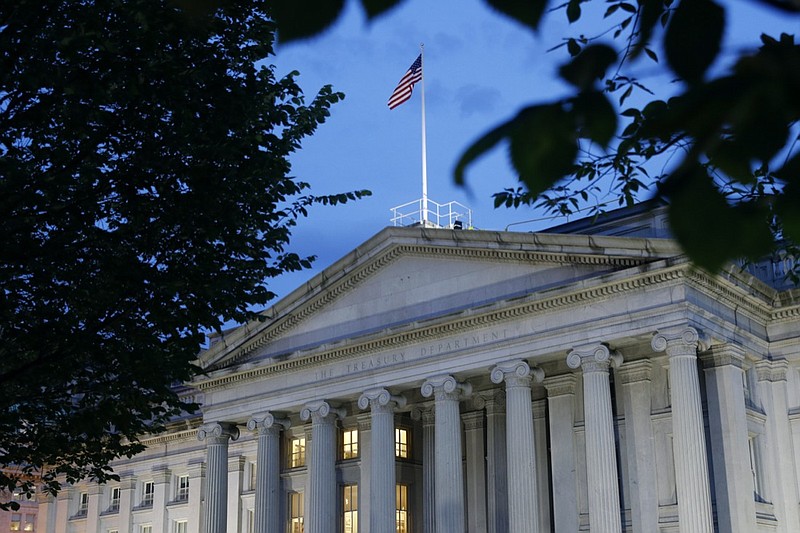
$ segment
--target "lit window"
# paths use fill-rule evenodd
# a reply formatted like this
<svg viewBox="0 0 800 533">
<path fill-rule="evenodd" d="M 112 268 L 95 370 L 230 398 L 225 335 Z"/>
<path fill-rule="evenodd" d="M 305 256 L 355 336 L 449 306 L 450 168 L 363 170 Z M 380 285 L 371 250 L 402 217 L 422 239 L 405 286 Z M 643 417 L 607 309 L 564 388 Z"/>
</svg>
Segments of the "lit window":
<svg viewBox="0 0 800 533">
<path fill-rule="evenodd" d="M 342 431 L 342 442 L 341 459 L 350 459 L 358 456 L 358 429 L 347 429 Z"/>
<path fill-rule="evenodd" d="M 344 485 L 343 490 L 343 533 L 358 533 L 358 485 Z"/>
<path fill-rule="evenodd" d="M 295 437 L 290 440 L 289 455 L 289 468 L 296 468 L 305 466 L 306 462 L 306 456 L 305 437 Z"/>
<path fill-rule="evenodd" d="M 180 475 L 176 477 L 176 495 L 175 497 L 176 501 L 184 501 L 188 500 L 189 494 L 189 475 Z"/>
<path fill-rule="evenodd" d="M 396 529 L 397 533 L 408 533 L 409 529 L 408 510 L 408 486 L 399 484 L 396 487 Z"/>
<path fill-rule="evenodd" d="M 152 506 L 154 497 L 154 481 L 147 481 L 142 484 L 142 495 L 141 506 Z"/>
<path fill-rule="evenodd" d="M 24 524 L 23 531 L 34 531 L 34 526 L 36 519 L 36 515 L 32 514 L 26 514 L 25 516 L 25 520 Z"/>
<path fill-rule="evenodd" d="M 188 529 L 188 522 L 185 520 L 176 520 L 174 523 L 174 533 L 187 533 Z"/>
<path fill-rule="evenodd" d="M 403 428 L 395 428 L 395 454 L 397 458 L 401 458 L 406 459 L 409 457 L 409 438 L 408 430 Z"/>
<path fill-rule="evenodd" d="M 11 531 L 20 531 L 21 523 L 21 518 L 22 520 L 21 514 L 16 514 L 16 513 L 11 515 L 10 530 Z"/>
<path fill-rule="evenodd" d="M 111 492 L 108 511 L 111 512 L 117 512 L 119 511 L 121 496 L 121 489 L 118 487 L 112 487 Z"/>
<path fill-rule="evenodd" d="M 304 533 L 304 524 L 303 519 L 304 509 L 303 494 L 298 492 L 291 492 L 289 495 L 289 510 L 288 514 L 289 518 L 289 533 Z"/>
<path fill-rule="evenodd" d="M 88 513 L 89 495 L 85 492 L 81 492 L 79 498 L 78 515 L 84 515 Z"/>
</svg>

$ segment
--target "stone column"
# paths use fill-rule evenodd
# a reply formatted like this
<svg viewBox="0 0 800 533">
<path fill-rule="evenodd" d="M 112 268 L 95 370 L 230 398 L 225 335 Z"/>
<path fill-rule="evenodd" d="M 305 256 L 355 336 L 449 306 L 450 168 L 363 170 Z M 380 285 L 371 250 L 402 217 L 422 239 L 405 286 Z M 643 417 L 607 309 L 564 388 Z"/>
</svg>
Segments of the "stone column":
<svg viewBox="0 0 800 533">
<path fill-rule="evenodd" d="M 315 401 L 308 404 L 301 412 L 301 419 L 305 421 L 312 419 L 312 430 L 311 459 L 309 466 L 309 481 L 305 525 L 307 533 L 327 533 L 333 525 L 338 523 L 337 504 L 337 487 L 335 467 L 337 438 L 336 431 L 336 423 L 337 417 L 344 417 L 344 411 L 332 407 L 326 401 Z"/>
<path fill-rule="evenodd" d="M 188 533 L 200 533 L 201 524 L 203 524 L 203 502 L 205 498 L 205 464 L 200 458 L 189 460 L 187 471 L 189 478 L 189 485 L 188 508 L 189 510 L 187 526 Z M 124 491 L 123 493 L 123 502 L 124 500 Z"/>
<path fill-rule="evenodd" d="M 669 374 L 672 415 L 674 457 L 680 531 L 707 533 L 713 532 L 713 524 L 704 426 L 697 363 L 697 353 L 699 342 L 699 334 L 694 328 L 688 327 L 682 330 L 655 334 L 650 345 L 657 352 L 666 351 L 669 358 Z"/>
<path fill-rule="evenodd" d="M 357 416 L 359 435 L 360 476 L 358 509 L 359 521 L 362 524 L 369 524 L 371 513 L 370 498 L 365 495 L 371 494 L 370 484 L 371 476 L 372 438 L 371 433 L 371 413 L 362 413 Z M 362 531 L 366 530 L 366 526 L 360 526 Z"/>
<path fill-rule="evenodd" d="M 616 383 L 622 399 L 625 421 L 628 476 L 629 480 L 632 527 L 632 531 L 658 531 L 658 501 L 655 456 L 651 418 L 651 385 L 652 363 L 648 358 L 625 363 L 615 370 Z"/>
<path fill-rule="evenodd" d="M 772 497 L 776 517 L 778 521 L 776 531 L 783 533 L 795 531 L 800 525 L 800 517 L 798 513 L 798 489 L 794 478 L 796 470 L 794 450 L 790 425 L 788 418 L 787 379 L 790 364 L 785 360 L 770 361 L 763 360 L 756 363 L 756 368 L 760 389 L 760 400 L 767 418 L 765 427 L 771 452 L 768 456 L 772 465 L 774 493 Z"/>
<path fill-rule="evenodd" d="M 554 521 L 555 531 L 562 532 L 579 531 L 579 514 L 577 494 L 577 488 L 574 421 L 575 413 L 575 391 L 577 379 L 573 374 L 546 377 L 543 382 L 548 396 L 549 420 L 551 447 L 551 460 Z"/>
<path fill-rule="evenodd" d="M 377 388 L 365 391 L 358 400 L 358 407 L 363 410 L 370 407 L 371 413 L 370 490 L 369 495 L 370 503 L 369 532 L 374 533 L 392 533 L 396 531 L 396 490 L 394 410 L 396 406 L 405 406 L 406 402 L 405 397 L 392 395 L 387 389 Z"/>
<path fill-rule="evenodd" d="M 467 531 L 471 533 L 483 533 L 487 531 L 486 503 L 485 447 L 484 442 L 484 420 L 482 411 L 473 411 L 461 415 L 465 431 L 467 507 Z"/>
<path fill-rule="evenodd" d="M 203 533 L 226 533 L 227 529 L 228 469 L 228 447 L 229 441 L 238 439 L 239 431 L 236 424 L 224 422 L 204 424 L 198 431 L 198 439 L 207 441 L 207 472 L 205 496 L 205 508 Z"/>
<path fill-rule="evenodd" d="M 435 412 L 433 408 L 429 408 L 422 411 L 423 431 L 423 517 L 423 533 L 435 533 L 435 445 L 434 436 Z"/>
<path fill-rule="evenodd" d="M 619 533 L 622 529 L 615 441 L 610 389 L 609 370 L 612 360 L 617 365 L 621 363 L 621 355 L 611 352 L 604 344 L 583 350 L 572 350 L 567 357 L 567 365 L 572 369 L 582 368 L 583 374 L 587 478 L 589 489 L 588 495 L 590 528 L 593 533 Z"/>
<path fill-rule="evenodd" d="M 486 446 L 487 450 L 487 499 L 488 533 L 508 533 L 508 502 L 507 481 L 506 428 L 505 397 L 502 389 L 494 389 L 489 394 L 484 396 L 487 424 Z"/>
<path fill-rule="evenodd" d="M 747 421 L 744 394 L 742 369 L 745 355 L 740 347 L 733 345 L 714 346 L 700 356 L 705 368 L 708 409 L 709 430 L 715 487 L 717 522 L 720 532 L 743 533 L 756 530 L 755 505 L 753 495 L 754 490 L 750 465 Z"/>
<path fill-rule="evenodd" d="M 532 374 L 539 382 L 544 378 L 544 372 L 537 368 L 532 370 L 525 361 L 519 360 L 499 364 L 491 370 L 491 379 L 496 385 L 505 381 L 506 388 L 508 500 L 509 530 L 515 533 L 534 532 L 539 529 L 538 496 L 536 488 L 536 461 L 531 394 Z"/>
<path fill-rule="evenodd" d="M 441 533 L 455 532 L 462 533 L 465 529 L 465 504 L 461 449 L 461 425 L 459 413 L 459 401 L 462 396 L 471 394 L 471 385 L 458 383 L 452 375 L 434 376 L 423 383 L 421 392 L 424 397 L 435 397 L 435 491 L 436 495 L 435 510 L 436 532 Z"/>
<path fill-rule="evenodd" d="M 546 399 L 541 399 L 532 401 L 533 423 L 535 447 L 537 469 L 537 487 L 539 515 L 539 531 L 552 531 L 552 519 L 550 511 L 551 507 L 549 486 L 550 488 L 550 482 L 548 464 L 548 449 L 546 411 Z"/>
<path fill-rule="evenodd" d="M 167 503 L 169 500 L 169 484 L 171 476 L 170 470 L 164 465 L 160 465 L 152 468 L 152 473 L 154 485 L 153 504 L 153 518 L 152 523 L 153 527 L 153 531 L 168 531 L 167 512 Z"/>
<path fill-rule="evenodd" d="M 254 415 L 248 422 L 247 426 L 250 431 L 258 431 L 257 455 L 256 460 L 256 482 L 254 504 L 254 533 L 281 533 L 283 529 L 281 511 L 282 507 L 280 484 L 280 437 L 281 429 L 287 429 L 291 426 L 289 420 L 275 417 L 273 413 L 268 412 Z"/>
</svg>

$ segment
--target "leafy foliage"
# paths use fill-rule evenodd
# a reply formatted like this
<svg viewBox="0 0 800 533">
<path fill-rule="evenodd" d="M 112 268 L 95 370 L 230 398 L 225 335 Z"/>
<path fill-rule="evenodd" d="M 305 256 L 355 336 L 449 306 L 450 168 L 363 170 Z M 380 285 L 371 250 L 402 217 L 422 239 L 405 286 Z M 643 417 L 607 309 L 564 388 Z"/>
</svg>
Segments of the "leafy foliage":
<svg viewBox="0 0 800 533">
<path fill-rule="evenodd" d="M 253 319 L 252 309 L 273 297 L 264 281 L 283 272 L 306 268 L 311 260 L 286 251 L 294 223 L 313 204 L 338 204 L 369 194 L 363 191 L 318 197 L 302 194 L 308 185 L 291 177 L 288 157 L 329 115 L 329 107 L 344 96 L 326 87 L 307 105 L 292 73 L 281 80 L 256 63 L 271 55 L 275 28 L 265 2 L 232 0 L 217 5 L 208 2 L 21 0 L 0 4 L 0 384 L 3 388 L 0 415 L 0 489 L 33 491 L 32 474 L 39 472 L 49 492 L 57 491 L 61 482 L 89 477 L 102 481 L 114 476 L 108 461 L 142 450 L 136 436 L 159 430 L 170 419 L 193 409 L 178 398 L 172 385 L 188 379 L 198 370 L 191 365 L 206 329 L 218 329 L 224 321 Z"/>
<path fill-rule="evenodd" d="M 606 0 L 606 28 L 597 28 L 597 36 L 565 36 L 562 44 L 571 58 L 560 68 L 560 76 L 574 87 L 574 93 L 560 100 L 529 105 L 467 146 L 455 168 L 455 181 L 462 184 L 469 166 L 486 152 L 506 142 L 522 186 L 495 194 L 495 206 L 535 205 L 555 213 L 572 214 L 603 188 L 617 193 L 620 204 L 631 204 L 649 190 L 670 202 L 670 221 L 674 234 L 696 264 L 714 271 L 733 258 L 758 256 L 772 250 L 791 254 L 800 240 L 800 126 L 800 46 L 791 35 L 763 36 L 761 49 L 733 51 L 737 59 L 727 73 L 715 70 L 722 48 L 728 10 L 737 8 L 714 0 Z M 569 23 L 578 22 L 588 11 L 591 0 L 567 0 L 556 4 L 543 0 L 485 0 L 494 10 L 535 31 L 549 11 L 563 10 Z M 661 65 L 680 81 L 676 94 L 664 101 L 632 74 L 641 63 Z M 767 8 L 781 10 L 787 17 L 800 18 L 800 4 L 795 0 L 751 0 Z M 316 12 L 301 23 L 305 29 L 326 27 L 339 11 L 327 23 L 320 20 L 331 15 Z M 651 100 L 638 107 L 624 107 L 633 98 Z M 360 0 L 371 18 L 381 13 L 369 10 L 370 0 Z M 800 260 L 790 275 L 800 282 Z M 290 39 L 301 34 L 287 29 Z"/>
</svg>

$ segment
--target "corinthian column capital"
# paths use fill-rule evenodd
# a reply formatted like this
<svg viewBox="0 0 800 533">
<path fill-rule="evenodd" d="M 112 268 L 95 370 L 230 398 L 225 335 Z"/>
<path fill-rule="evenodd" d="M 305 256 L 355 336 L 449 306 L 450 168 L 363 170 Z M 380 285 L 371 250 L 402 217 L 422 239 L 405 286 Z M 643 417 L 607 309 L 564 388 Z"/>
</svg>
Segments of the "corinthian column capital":
<svg viewBox="0 0 800 533">
<path fill-rule="evenodd" d="M 566 361 L 568 366 L 573 369 L 581 367 L 584 373 L 595 372 L 606 372 L 612 364 L 616 367 L 622 363 L 623 359 L 622 355 L 616 351 L 610 350 L 606 344 L 601 344 L 585 349 L 574 349 L 569 352 Z"/>
<path fill-rule="evenodd" d="M 225 440 L 229 439 L 233 441 L 237 440 L 240 433 L 238 427 L 235 423 L 225 422 L 216 422 L 202 425 L 197 432 L 197 436 L 200 441 L 215 439 L 216 440 Z"/>
<path fill-rule="evenodd" d="M 386 388 L 373 388 L 365 391 L 359 398 L 358 403 L 358 407 L 363 410 L 372 407 L 372 409 L 385 408 L 391 410 L 396 406 L 400 407 L 404 407 L 407 402 L 405 397 L 401 395 L 392 395 Z"/>
</svg>

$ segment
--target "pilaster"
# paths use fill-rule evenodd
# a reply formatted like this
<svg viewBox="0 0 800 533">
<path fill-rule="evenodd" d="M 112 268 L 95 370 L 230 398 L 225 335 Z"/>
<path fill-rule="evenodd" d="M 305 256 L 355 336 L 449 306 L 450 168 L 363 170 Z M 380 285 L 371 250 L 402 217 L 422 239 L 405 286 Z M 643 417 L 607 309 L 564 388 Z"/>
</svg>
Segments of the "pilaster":
<svg viewBox="0 0 800 533">
<path fill-rule="evenodd" d="M 483 395 L 486 413 L 487 429 L 486 443 L 487 451 L 487 499 L 488 533 L 508 533 L 508 512 L 507 463 L 505 393 L 500 389 L 494 389 Z"/>
<path fill-rule="evenodd" d="M 567 357 L 568 366 L 574 369 L 581 368 L 583 373 L 587 477 L 589 489 L 589 516 L 591 531 L 599 533 L 619 533 L 622 529 L 618 482 L 619 472 L 617 464 L 609 376 L 609 368 L 612 362 L 619 366 L 622 359 L 619 354 L 611 352 L 607 346 L 601 344 L 587 349 L 572 350 Z"/>
<path fill-rule="evenodd" d="M 371 470 L 372 452 L 372 434 L 371 413 L 362 413 L 357 416 L 359 435 L 360 474 L 359 495 L 359 518 L 362 524 L 366 525 L 370 523 L 371 511 L 370 498 L 365 495 L 371 494 L 371 480 L 372 474 Z M 367 527 L 361 526 L 364 532 Z"/>
<path fill-rule="evenodd" d="M 471 411 L 461 415 L 465 431 L 466 469 L 467 509 L 467 531 L 471 533 L 482 533 L 487 532 L 486 493 L 485 451 L 484 440 L 484 415 L 482 411 Z"/>
<path fill-rule="evenodd" d="M 656 333 L 651 342 L 652 349 L 658 352 L 666 351 L 669 358 L 670 395 L 672 410 L 674 458 L 680 530 L 701 533 L 713 532 L 713 526 L 708 465 L 697 362 L 697 352 L 700 340 L 698 331 L 690 326 L 682 329 Z"/>
<path fill-rule="evenodd" d="M 153 507 L 153 515 L 152 522 L 154 531 L 168 531 L 167 515 L 167 510 L 166 505 L 168 501 L 169 482 L 172 474 L 166 465 L 159 465 L 152 468 L 152 476 L 154 484 Z"/>
<path fill-rule="evenodd" d="M 548 406 L 550 414 L 549 421 L 551 442 L 556 443 L 551 450 L 554 531 L 579 531 L 579 515 L 577 489 L 575 438 L 574 428 L 576 376 L 572 374 L 545 377 L 543 382 L 547 395 Z"/>
<path fill-rule="evenodd" d="M 204 519 L 203 504 L 205 497 L 205 485 L 206 469 L 204 461 L 200 458 L 196 458 L 189 461 L 187 472 L 189 476 L 189 487 L 188 506 L 189 512 L 187 524 L 188 533 L 200 533 L 200 529 Z M 122 516 L 123 510 L 121 505 L 120 513 Z M 122 495 L 124 500 L 124 489 Z"/>
<path fill-rule="evenodd" d="M 754 490 L 750 464 L 748 433 L 742 371 L 745 354 L 739 346 L 727 344 L 714 346 L 700 355 L 705 368 L 710 442 L 714 477 L 718 528 L 722 531 L 737 533 L 756 531 L 755 506 L 753 495 Z"/>
<path fill-rule="evenodd" d="M 436 532 L 435 521 L 435 441 L 435 408 L 431 406 L 425 408 L 421 414 L 423 426 L 423 504 L 422 508 L 423 514 L 423 533 L 432 533 Z"/>
</svg>

